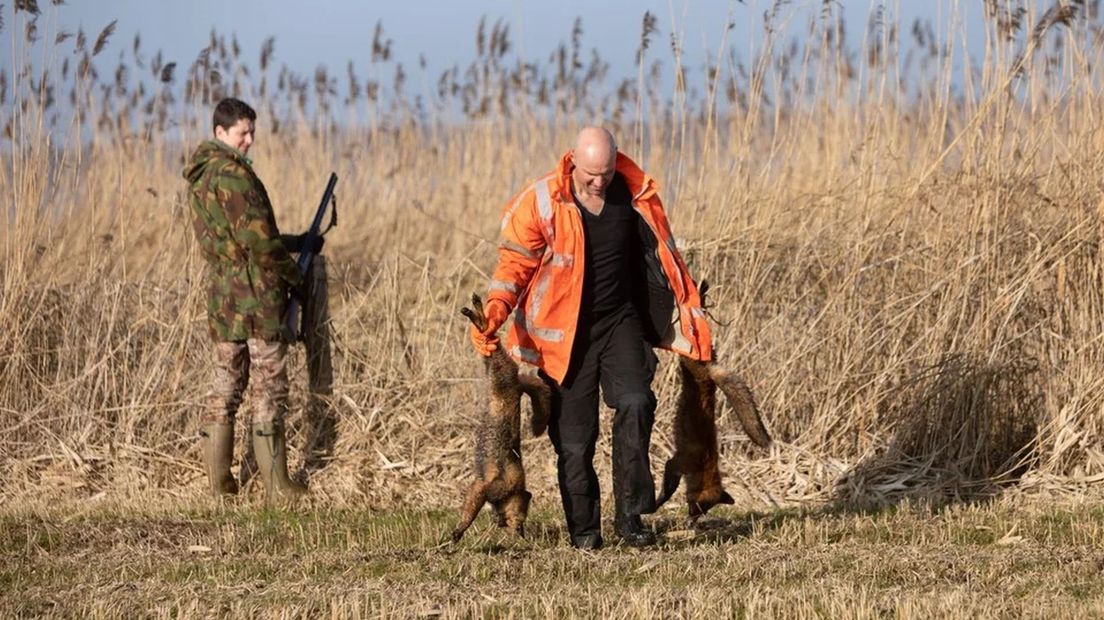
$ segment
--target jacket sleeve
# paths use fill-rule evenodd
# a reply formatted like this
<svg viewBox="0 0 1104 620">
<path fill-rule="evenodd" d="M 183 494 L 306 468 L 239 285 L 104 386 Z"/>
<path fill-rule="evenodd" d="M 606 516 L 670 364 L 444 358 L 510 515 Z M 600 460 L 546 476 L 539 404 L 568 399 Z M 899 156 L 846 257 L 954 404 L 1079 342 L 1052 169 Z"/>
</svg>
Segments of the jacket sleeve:
<svg viewBox="0 0 1104 620">
<path fill-rule="evenodd" d="M 293 286 L 298 286 L 303 280 L 298 268 L 280 239 L 270 205 L 244 175 L 234 174 L 233 165 L 219 172 L 216 182 L 219 201 L 223 206 L 230 224 L 230 230 L 234 240 L 248 252 L 253 262 L 261 268 L 273 272 L 282 280 Z"/>
<path fill-rule="evenodd" d="M 533 191 L 528 188 L 507 206 L 502 220 L 500 241 L 498 249 L 498 261 L 487 295 L 488 300 L 495 299 L 505 302 L 511 311 L 515 308 L 522 293 L 528 286 L 539 264 L 547 246 L 547 241 L 541 227 Z"/>
</svg>

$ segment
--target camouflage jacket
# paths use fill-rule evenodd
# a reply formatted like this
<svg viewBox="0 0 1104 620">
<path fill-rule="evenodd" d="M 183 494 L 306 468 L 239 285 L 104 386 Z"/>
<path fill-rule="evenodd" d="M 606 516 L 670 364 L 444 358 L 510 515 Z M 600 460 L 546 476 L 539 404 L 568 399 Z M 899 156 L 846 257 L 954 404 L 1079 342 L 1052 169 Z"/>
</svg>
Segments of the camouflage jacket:
<svg viewBox="0 0 1104 620">
<path fill-rule="evenodd" d="M 207 263 L 208 297 L 207 303 L 208 325 L 212 339 L 219 341 L 240 341 L 252 338 L 274 341 L 282 338 L 282 319 L 286 306 L 288 285 L 296 286 L 302 281 L 297 266 L 280 240 L 274 214 L 265 188 L 242 153 L 216 140 L 207 140 L 196 149 L 182 174 L 189 183 L 188 193 L 196 236 Z"/>
</svg>

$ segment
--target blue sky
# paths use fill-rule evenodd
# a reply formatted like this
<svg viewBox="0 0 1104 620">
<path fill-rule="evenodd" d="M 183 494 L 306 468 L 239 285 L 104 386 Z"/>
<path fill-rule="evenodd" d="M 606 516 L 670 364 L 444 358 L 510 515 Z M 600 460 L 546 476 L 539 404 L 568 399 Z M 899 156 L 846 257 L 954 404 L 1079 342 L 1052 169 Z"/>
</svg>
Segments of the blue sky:
<svg viewBox="0 0 1104 620">
<path fill-rule="evenodd" d="M 583 17 L 583 49 L 597 48 L 615 78 L 632 76 L 643 12 L 650 11 L 658 17 L 660 33 L 653 43 L 653 53 L 668 61 L 671 32 L 680 34 L 687 68 L 699 73 L 708 52 L 712 56 L 720 42 L 730 15 L 735 25 L 728 42 L 746 59 L 748 50 L 762 35 L 762 17 L 771 0 L 588 0 L 404 0 L 369 1 L 207 0 L 172 2 L 160 0 L 71 0 L 55 12 L 47 0 L 39 0 L 44 12 L 39 24 L 40 31 L 84 29 L 91 39 L 112 19 L 119 19 L 116 33 L 100 61 L 103 68 L 110 68 L 121 50 L 128 49 L 136 32 L 140 33 L 146 59 L 160 48 L 166 59 L 187 67 L 207 42 L 212 27 L 222 34 L 236 34 L 249 64 L 254 65 L 263 39 L 276 36 L 276 62 L 309 76 L 318 65 L 324 65 L 340 76 L 351 59 L 360 72 L 367 68 L 372 31 L 380 20 L 397 56 L 414 79 L 419 55 L 425 54 L 431 79 L 456 62 L 463 67 L 475 57 L 475 30 L 481 17 L 508 21 L 515 50 L 526 58 L 543 61 L 570 33 L 575 17 Z M 857 48 L 873 6 L 886 5 L 890 14 L 899 14 L 903 34 L 916 18 L 931 20 L 937 33 L 953 14 L 966 22 L 970 48 L 981 49 L 982 0 L 836 0 L 847 21 L 848 37 Z M 794 0 L 783 12 L 795 16 L 794 24 L 803 24 L 818 11 L 822 0 Z M 4 10 L 7 30 L 12 26 L 10 2 Z"/>
</svg>

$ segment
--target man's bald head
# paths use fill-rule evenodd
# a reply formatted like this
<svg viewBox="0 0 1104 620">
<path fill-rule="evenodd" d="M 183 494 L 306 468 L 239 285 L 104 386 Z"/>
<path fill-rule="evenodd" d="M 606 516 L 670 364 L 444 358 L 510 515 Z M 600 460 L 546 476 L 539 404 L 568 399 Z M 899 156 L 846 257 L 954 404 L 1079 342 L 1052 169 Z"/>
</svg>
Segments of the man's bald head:
<svg viewBox="0 0 1104 620">
<path fill-rule="evenodd" d="M 593 169 L 602 168 L 610 166 L 615 162 L 617 149 L 613 135 L 605 129 L 600 127 L 587 127 L 579 132 L 573 151 L 573 157 L 576 165 Z"/>
<path fill-rule="evenodd" d="M 572 161 L 575 167 L 572 175 L 575 194 L 582 199 L 604 199 L 606 189 L 613 178 L 615 171 L 617 149 L 612 133 L 600 127 L 586 127 L 578 134 L 572 154 Z"/>
</svg>

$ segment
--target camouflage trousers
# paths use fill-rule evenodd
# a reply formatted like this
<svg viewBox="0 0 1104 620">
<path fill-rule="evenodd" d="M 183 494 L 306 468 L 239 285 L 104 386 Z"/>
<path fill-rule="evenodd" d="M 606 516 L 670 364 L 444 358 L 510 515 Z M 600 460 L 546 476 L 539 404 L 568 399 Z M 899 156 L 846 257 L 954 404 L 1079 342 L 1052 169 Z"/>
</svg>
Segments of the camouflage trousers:
<svg viewBox="0 0 1104 620">
<path fill-rule="evenodd" d="M 251 386 L 253 413 L 252 424 L 282 421 L 287 411 L 289 386 L 286 364 L 287 343 L 250 339 L 245 342 L 216 342 L 214 348 L 214 372 L 213 383 L 208 398 L 208 410 L 204 421 L 208 423 L 233 423 L 244 397 L 246 388 Z"/>
</svg>

